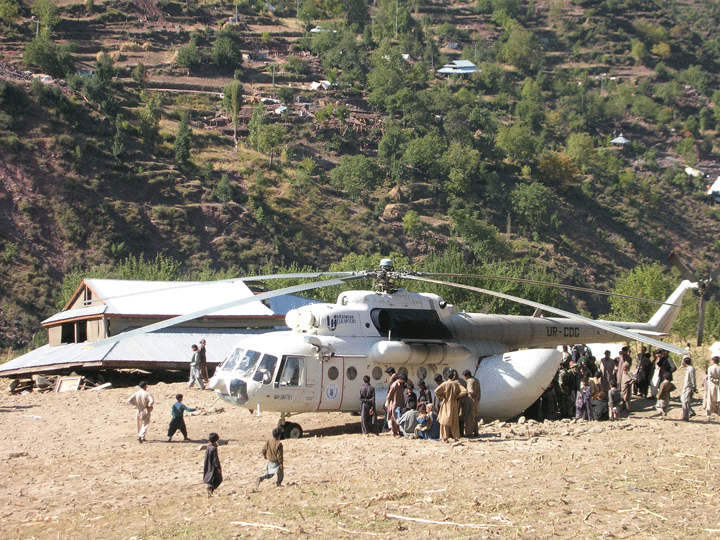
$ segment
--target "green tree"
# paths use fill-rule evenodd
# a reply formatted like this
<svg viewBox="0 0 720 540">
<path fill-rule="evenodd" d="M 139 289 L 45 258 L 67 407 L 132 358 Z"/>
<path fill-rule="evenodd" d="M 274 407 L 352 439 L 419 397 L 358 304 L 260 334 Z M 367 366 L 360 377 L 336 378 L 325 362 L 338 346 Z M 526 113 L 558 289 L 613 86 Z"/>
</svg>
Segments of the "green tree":
<svg viewBox="0 0 720 540">
<path fill-rule="evenodd" d="M 453 142 L 443 156 L 442 161 L 443 165 L 446 170 L 446 185 L 450 192 L 461 197 L 471 193 L 473 183 L 479 179 L 483 166 L 482 157 L 479 151 L 458 142 Z"/>
<path fill-rule="evenodd" d="M 0 0 L 0 21 L 6 25 L 11 25 L 18 18 L 19 12 L 18 3 L 14 0 Z"/>
<path fill-rule="evenodd" d="M 673 287 L 669 280 L 669 275 L 667 269 L 657 263 L 650 265 L 640 265 L 629 271 L 619 279 L 613 292 L 622 295 L 645 298 L 661 301 L 666 299 Z M 631 321 L 647 321 L 657 309 L 656 305 L 620 297 L 610 297 L 610 302 L 612 309 L 612 318 L 616 320 Z"/>
<path fill-rule="evenodd" d="M 52 40 L 44 35 L 40 35 L 32 39 L 27 45 L 23 55 L 23 60 L 26 65 L 38 67 L 42 71 L 56 78 L 60 78 L 65 77 L 66 73 L 73 68 L 74 62 L 69 54 L 56 46 Z"/>
<path fill-rule="evenodd" d="M 534 159 L 536 152 L 536 139 L 533 135 L 530 127 L 525 125 L 516 124 L 508 128 L 501 128 L 496 139 L 497 146 L 504 150 L 511 162 L 518 164 L 523 164 L 528 163 Z"/>
<path fill-rule="evenodd" d="M 36 0 L 31 9 L 31 13 L 39 19 L 40 25 L 40 34 L 43 36 L 48 37 L 51 31 L 59 22 L 58 8 L 55 4 L 54 0 Z"/>
<path fill-rule="evenodd" d="M 236 42 L 231 37 L 226 34 L 221 34 L 216 38 L 211 51 L 211 61 L 220 68 L 229 71 L 233 71 L 242 64 L 242 54 L 240 49 Z"/>
<path fill-rule="evenodd" d="M 642 64 L 646 64 L 650 58 L 650 55 L 645 44 L 641 40 L 632 40 L 631 49 L 631 53 L 636 62 Z"/>
<path fill-rule="evenodd" d="M 222 90 L 224 95 L 223 102 L 224 106 L 231 117 L 233 123 L 234 141 L 237 145 L 237 134 L 238 120 L 243 101 L 243 85 L 238 81 L 233 81 Z"/>
<path fill-rule="evenodd" d="M 264 125 L 259 132 L 258 143 L 259 150 L 270 155 L 270 167 L 272 167 L 275 153 L 277 149 L 282 143 L 286 132 L 283 126 L 276 124 Z"/>
<path fill-rule="evenodd" d="M 478 259 L 504 258 L 509 253 L 509 247 L 506 241 L 501 237 L 497 228 L 493 225 L 480 217 L 478 213 L 463 209 L 449 211 L 452 227 L 454 232 Z"/>
<path fill-rule="evenodd" d="M 148 97 L 146 93 L 142 93 L 146 99 L 146 103 L 140 113 L 140 124 L 141 134 L 145 145 L 151 148 L 156 144 L 159 134 L 159 123 L 162 116 L 161 99 L 160 94 L 154 94 Z"/>
<path fill-rule="evenodd" d="M 423 222 L 421 221 L 417 212 L 413 210 L 410 210 L 403 216 L 402 220 L 403 224 L 403 228 L 406 234 L 410 237 L 415 239 L 419 238 L 423 228 Z"/>
<path fill-rule="evenodd" d="M 236 193 L 236 189 L 234 185 L 230 183 L 229 176 L 226 174 L 222 174 L 221 179 L 214 191 L 215 196 L 222 202 L 227 203 L 235 199 Z"/>
<path fill-rule="evenodd" d="M 439 182 L 442 171 L 442 164 L 441 159 L 447 145 L 437 133 L 431 133 L 422 137 L 414 139 L 408 143 L 402 159 L 403 163 L 412 168 L 416 174 L 434 182 Z"/>
<path fill-rule="evenodd" d="M 377 186 L 381 178 L 380 170 L 376 163 L 371 159 L 360 154 L 350 156 L 345 156 L 341 157 L 339 163 L 331 172 L 331 177 L 333 185 L 347 192 L 351 198 L 357 200 L 362 196 L 366 195 Z"/>
<path fill-rule="evenodd" d="M 295 92 L 293 88 L 285 86 L 278 88 L 278 96 L 282 102 L 288 106 L 293 103 Z"/>
<path fill-rule="evenodd" d="M 587 133 L 572 133 L 567 140 L 567 146 L 566 153 L 581 167 L 588 165 L 594 160 L 595 154 L 594 144 L 591 136 Z"/>
<path fill-rule="evenodd" d="M 122 123 L 121 116 L 117 116 L 115 124 L 116 132 L 113 140 L 112 151 L 113 155 L 118 162 L 122 161 L 126 154 L 125 137 L 122 128 Z"/>
<path fill-rule="evenodd" d="M 247 139 L 249 146 L 254 149 L 258 149 L 261 131 L 266 122 L 265 108 L 262 103 L 258 102 L 253 109 L 251 118 L 248 124 L 248 129 L 249 133 Z"/>
<path fill-rule="evenodd" d="M 515 215 L 517 216 L 520 222 L 529 227 L 535 229 L 539 229 L 545 222 L 552 204 L 553 198 L 551 192 L 544 186 L 535 180 L 530 184 L 518 184 L 512 191 L 510 197 Z"/>
<path fill-rule="evenodd" d="M 541 61 L 541 49 L 534 35 L 528 30 L 521 28 L 517 28 L 509 31 L 507 40 L 502 47 L 503 58 L 510 64 L 520 69 L 525 71 L 539 68 Z"/>
<path fill-rule="evenodd" d="M 148 76 L 147 68 L 142 62 L 138 62 L 138 63 L 131 73 L 133 80 L 137 83 L 141 90 L 145 89 L 147 84 Z"/>
<path fill-rule="evenodd" d="M 177 163 L 183 166 L 187 164 L 190 158 L 190 152 L 192 132 L 189 123 L 189 116 L 187 112 L 182 112 L 178 129 L 174 143 L 174 152 Z"/>
<path fill-rule="evenodd" d="M 194 38 L 189 44 L 178 51 L 175 61 L 177 64 L 185 67 L 192 71 L 200 64 L 201 57 L 196 45 Z"/>
<path fill-rule="evenodd" d="M 95 63 L 95 74 L 102 83 L 109 83 L 116 74 L 116 70 L 114 66 L 114 62 L 110 56 L 110 55 L 103 51 L 99 54 Z"/>
</svg>

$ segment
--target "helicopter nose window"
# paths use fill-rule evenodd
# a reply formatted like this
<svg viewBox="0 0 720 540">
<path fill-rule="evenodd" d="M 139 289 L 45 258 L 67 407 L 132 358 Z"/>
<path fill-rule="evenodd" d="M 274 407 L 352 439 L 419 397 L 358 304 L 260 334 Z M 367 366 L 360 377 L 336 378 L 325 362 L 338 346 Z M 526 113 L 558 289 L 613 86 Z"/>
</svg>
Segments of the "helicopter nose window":
<svg viewBox="0 0 720 540">
<path fill-rule="evenodd" d="M 253 380 L 267 384 L 271 384 L 278 358 L 274 356 L 266 354 L 262 358 L 254 375 Z"/>
</svg>

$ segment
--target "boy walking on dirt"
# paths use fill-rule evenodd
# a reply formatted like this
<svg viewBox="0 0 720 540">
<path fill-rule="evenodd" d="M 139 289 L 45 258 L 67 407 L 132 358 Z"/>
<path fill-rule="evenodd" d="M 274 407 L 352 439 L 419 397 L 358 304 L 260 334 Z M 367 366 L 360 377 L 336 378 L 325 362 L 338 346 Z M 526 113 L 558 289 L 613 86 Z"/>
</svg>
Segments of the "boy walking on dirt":
<svg viewBox="0 0 720 540">
<path fill-rule="evenodd" d="M 212 496 L 213 492 L 223 482 L 222 469 L 219 461 L 218 452 L 218 446 L 219 438 L 218 434 L 213 432 L 208 437 L 209 443 L 206 448 L 206 453 L 203 471 L 203 481 L 207 486 L 207 491 L 208 497 Z"/>
<path fill-rule="evenodd" d="M 281 429 L 277 427 L 272 430 L 272 437 L 266 442 L 262 452 L 263 457 L 268 460 L 265 471 L 265 474 L 257 478 L 255 484 L 257 490 L 261 481 L 268 479 L 277 474 L 276 485 L 279 488 L 284 477 L 284 469 L 283 446 L 280 441 Z"/>
<path fill-rule="evenodd" d="M 172 407 L 171 411 L 172 419 L 171 419 L 168 431 L 168 442 L 170 442 L 175 432 L 179 430 L 182 434 L 184 438 L 183 441 L 189 441 L 186 426 L 183 415 L 184 411 L 193 412 L 197 409 L 188 407 L 182 403 L 183 397 L 182 393 L 176 395 L 177 402 Z"/>
</svg>

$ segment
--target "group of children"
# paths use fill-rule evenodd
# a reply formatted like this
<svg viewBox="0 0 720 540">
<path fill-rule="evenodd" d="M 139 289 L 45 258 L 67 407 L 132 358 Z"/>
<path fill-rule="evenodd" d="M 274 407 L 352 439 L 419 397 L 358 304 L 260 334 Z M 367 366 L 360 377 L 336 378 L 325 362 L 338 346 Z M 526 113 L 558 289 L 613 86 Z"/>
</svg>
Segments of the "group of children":
<svg viewBox="0 0 720 540">
<path fill-rule="evenodd" d="M 264 474 L 258 477 L 255 482 L 256 489 L 262 481 L 271 478 L 276 474 L 276 486 L 280 486 L 284 477 L 284 465 L 283 446 L 280 440 L 282 432 L 280 428 L 276 428 L 271 431 L 273 436 L 265 443 L 262 453 L 267 462 Z M 222 470 L 218 453 L 219 435 L 214 432 L 209 434 L 203 469 L 203 483 L 207 484 L 207 492 L 210 497 L 223 481 Z M 172 440 L 173 435 L 179 430 L 182 434 L 185 441 L 189 441 L 187 430 L 183 415 L 185 411 L 193 412 L 197 409 L 188 407 L 183 402 L 183 394 L 176 394 L 176 402 L 171 409 L 172 418 L 168 430 L 168 443 Z"/>
</svg>

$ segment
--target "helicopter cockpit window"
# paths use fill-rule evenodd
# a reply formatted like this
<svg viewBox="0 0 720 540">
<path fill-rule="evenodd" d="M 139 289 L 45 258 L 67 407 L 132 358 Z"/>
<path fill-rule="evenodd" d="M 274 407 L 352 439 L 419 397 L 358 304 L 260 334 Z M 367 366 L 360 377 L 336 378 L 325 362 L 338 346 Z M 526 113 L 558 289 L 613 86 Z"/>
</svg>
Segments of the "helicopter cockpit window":
<svg viewBox="0 0 720 540">
<path fill-rule="evenodd" d="M 280 372 L 279 381 L 279 386 L 299 386 L 304 385 L 304 376 L 305 358 L 301 356 L 285 356 L 283 359 L 283 364 Z"/>
<path fill-rule="evenodd" d="M 230 371 L 234 370 L 239 360 L 242 356 L 244 352 L 244 349 L 234 349 L 230 355 L 221 367 L 221 371 Z"/>
<path fill-rule="evenodd" d="M 259 363 L 254 375 L 253 376 L 253 380 L 267 384 L 271 383 L 277 363 L 278 358 L 269 354 L 265 354 Z"/>
<path fill-rule="evenodd" d="M 241 377 L 248 376 L 253 370 L 257 362 L 261 355 L 261 353 L 256 351 L 250 350 L 245 351 L 242 349 L 238 349 L 239 357 L 234 369 Z"/>
</svg>

